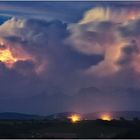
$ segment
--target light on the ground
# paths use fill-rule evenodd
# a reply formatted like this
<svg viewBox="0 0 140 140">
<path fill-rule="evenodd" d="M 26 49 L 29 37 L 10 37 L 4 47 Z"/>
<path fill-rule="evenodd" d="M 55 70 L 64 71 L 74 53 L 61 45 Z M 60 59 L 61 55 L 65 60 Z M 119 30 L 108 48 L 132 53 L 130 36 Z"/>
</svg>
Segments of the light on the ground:
<svg viewBox="0 0 140 140">
<path fill-rule="evenodd" d="M 71 119 L 72 122 L 75 123 L 81 120 L 81 116 L 77 114 L 73 114 L 75 115 L 71 115 L 71 116 L 67 118 Z"/>
<path fill-rule="evenodd" d="M 105 113 L 100 115 L 102 116 L 100 117 L 102 120 L 111 121 L 112 119 L 111 115 L 109 113 Z"/>
</svg>

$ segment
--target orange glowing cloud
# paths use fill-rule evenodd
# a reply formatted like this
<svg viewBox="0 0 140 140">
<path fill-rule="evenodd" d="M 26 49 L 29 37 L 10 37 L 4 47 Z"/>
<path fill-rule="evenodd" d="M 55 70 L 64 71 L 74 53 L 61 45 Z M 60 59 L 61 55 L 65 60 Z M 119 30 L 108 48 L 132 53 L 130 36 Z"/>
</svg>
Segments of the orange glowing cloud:
<svg viewBox="0 0 140 140">
<path fill-rule="evenodd" d="M 5 50 L 0 50 L 0 61 L 5 63 L 7 65 L 5 66 L 11 67 L 13 63 L 15 63 L 17 61 L 17 57 L 16 59 L 12 54 L 12 52 L 8 49 L 3 49 Z"/>
<path fill-rule="evenodd" d="M 99 77 L 104 76 L 116 73 L 117 72 L 120 70 L 120 66 L 117 63 L 117 62 L 120 58 L 121 54 L 121 49 L 128 43 L 122 40 L 118 40 L 115 44 L 110 46 L 106 48 L 105 55 L 105 57 L 103 61 L 101 61 L 98 65 L 94 66 L 94 65 L 88 68 L 85 73 L 87 74 L 91 74 L 95 75 L 94 74 L 99 76 L 101 76 Z"/>
<path fill-rule="evenodd" d="M 134 11 L 136 10 L 132 11 L 129 11 L 127 15 L 127 19 L 130 20 L 134 20 L 138 18 L 140 18 L 140 11 Z"/>
<path fill-rule="evenodd" d="M 12 47 L 10 47 L 10 45 L 3 41 L 0 41 L 0 62 L 4 63 L 5 64 L 7 68 L 12 68 L 14 64 L 18 61 L 23 61 L 31 59 L 32 58 L 28 56 L 30 55 L 25 54 L 21 48 L 12 49 Z"/>
<path fill-rule="evenodd" d="M 135 39 L 137 48 L 139 51 L 140 38 L 140 34 L 137 29 L 139 28 L 140 11 L 138 8 L 134 8 L 134 7 L 128 9 L 128 8 L 113 9 L 110 7 L 94 7 L 86 12 L 83 17 L 75 26 L 73 25 L 71 29 L 72 33 L 71 37 L 69 38 L 71 42 L 70 42 L 74 47 L 77 50 L 88 55 L 95 54 L 99 54 L 104 56 L 104 60 L 100 61 L 97 65 L 92 65 L 83 72 L 87 75 L 99 76 L 97 77 L 99 77 L 112 75 L 117 74 L 122 70 L 126 69 L 130 69 L 136 71 L 134 72 L 140 73 L 140 52 L 134 53 L 135 46 L 130 42 Z M 130 47 L 126 48 L 126 52 L 124 51 L 126 46 Z M 86 36 L 83 35 L 86 34 Z M 84 26 L 84 31 L 83 29 Z"/>
<path fill-rule="evenodd" d="M 7 42 L 7 41 L 0 38 L 0 62 L 2 62 L 6 67 L 10 69 L 15 67 L 15 63 L 19 61 L 29 61 L 33 62 L 35 67 L 34 68 L 34 72 L 38 75 L 42 74 L 42 73 L 44 70 L 46 66 L 47 61 L 45 60 L 46 61 L 41 61 L 41 62 L 37 60 L 36 56 L 33 55 L 28 52 L 25 51 L 24 48 L 17 44 L 12 44 Z M 18 72 L 24 75 L 26 75 L 26 72 L 25 71 L 20 69 L 20 71 L 18 68 Z"/>
<path fill-rule="evenodd" d="M 138 9 L 133 9 L 135 8 L 129 9 L 122 9 L 116 10 L 109 7 L 97 7 L 93 8 L 87 11 L 84 16 L 82 20 L 78 23 L 81 24 L 86 24 L 91 22 L 95 22 L 110 21 L 121 23 L 124 22 L 131 20 L 134 20 L 140 18 L 140 10 Z"/>
</svg>

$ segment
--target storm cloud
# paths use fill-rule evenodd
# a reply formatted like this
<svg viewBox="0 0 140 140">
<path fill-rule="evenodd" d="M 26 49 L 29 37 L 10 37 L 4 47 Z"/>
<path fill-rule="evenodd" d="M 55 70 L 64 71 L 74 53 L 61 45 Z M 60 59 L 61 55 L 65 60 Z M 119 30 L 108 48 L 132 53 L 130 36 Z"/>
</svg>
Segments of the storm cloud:
<svg viewBox="0 0 140 140">
<path fill-rule="evenodd" d="M 71 20 L 71 16 L 67 23 L 56 16 L 65 18 L 66 14 L 59 16 L 55 14 L 58 9 L 51 15 L 55 15 L 51 20 L 46 18 L 38 18 L 38 16 L 22 16 L 17 15 L 6 18 L 1 17 L 0 34 L 0 85 L 1 111 L 17 111 L 47 114 L 48 113 L 64 111 L 74 111 L 83 112 L 103 110 L 139 110 L 138 103 L 140 95 L 139 91 L 140 75 L 140 40 L 140 34 L 139 30 L 140 24 L 140 11 L 138 5 L 134 5 L 130 6 L 129 3 L 124 4 L 116 3 L 117 4 L 107 3 L 101 4 L 97 3 L 93 3 L 93 8 L 87 3 L 85 8 L 81 2 L 81 13 L 73 16 L 77 16 Z M 36 7 L 38 5 L 33 5 L 32 10 Z M 14 6 L 11 5 L 11 11 Z M 23 7 L 17 4 L 16 6 Z M 56 5 L 62 6 L 57 3 Z M 76 11 L 75 7 L 72 8 Z M 62 5 L 68 5 L 64 3 Z"/>
</svg>

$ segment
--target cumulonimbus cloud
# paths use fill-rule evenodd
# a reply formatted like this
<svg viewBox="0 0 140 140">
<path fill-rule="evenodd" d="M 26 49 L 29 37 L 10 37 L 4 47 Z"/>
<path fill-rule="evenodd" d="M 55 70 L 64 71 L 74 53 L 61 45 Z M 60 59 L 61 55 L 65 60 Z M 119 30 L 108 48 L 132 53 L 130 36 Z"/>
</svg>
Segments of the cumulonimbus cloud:
<svg viewBox="0 0 140 140">
<path fill-rule="evenodd" d="M 10 56 L 6 56 L 3 61 L 1 61 L 2 65 L 1 68 L 2 70 L 0 74 L 4 76 L 4 75 L 8 75 L 6 81 L 6 77 L 4 82 L 8 84 L 10 75 L 9 73 L 14 73 L 15 80 L 18 76 L 18 84 L 14 83 L 11 84 L 12 90 L 8 90 L 8 88 L 2 88 L 4 94 L 3 96 L 9 95 L 9 97 L 21 96 L 21 95 L 25 94 L 30 96 L 34 94 L 39 94 L 47 90 L 54 90 L 54 87 L 60 89 L 66 89 L 70 92 L 74 89 L 80 87 L 80 82 L 81 77 L 79 75 L 79 69 L 84 69 L 89 66 L 95 64 L 103 59 L 100 55 L 88 56 L 85 55 L 73 50 L 64 43 L 65 38 L 69 35 L 67 28 L 67 24 L 57 20 L 55 21 L 50 21 L 34 19 L 16 18 L 12 18 L 3 23 L 0 27 L 0 39 L 1 45 L 0 52 L 4 54 L 8 52 Z M 1 78 L 0 82 L 3 83 L 3 78 Z M 24 90 L 18 90 L 19 87 Z"/>
<path fill-rule="evenodd" d="M 74 48 L 75 49 L 83 53 L 88 55 L 97 54 L 101 54 L 104 56 L 104 60 L 97 65 L 96 66 L 92 66 L 85 72 L 88 73 L 95 74 L 95 75 L 99 74 L 100 76 L 104 75 L 108 75 L 119 71 L 125 67 L 117 63 L 117 62 L 125 60 L 126 61 L 134 61 L 130 64 L 134 64 L 139 58 L 139 52 L 137 51 L 138 52 L 134 54 L 134 49 L 130 49 L 133 48 L 137 48 L 137 50 L 139 50 L 139 33 L 137 29 L 138 29 L 139 25 L 140 11 L 137 9 L 132 8 L 128 9 L 129 8 L 119 9 L 115 9 L 108 7 L 96 7 L 86 12 L 85 16 L 83 18 L 79 23 L 72 25 L 69 29 L 71 33 L 71 36 L 66 40 L 70 43 L 71 43 Z M 135 66 L 130 65 L 135 69 L 137 69 L 136 63 Z M 135 45 L 132 45 L 132 41 L 134 43 L 135 41 Z M 128 51 L 130 52 L 128 55 Z M 130 55 L 133 54 L 134 56 Z"/>
<path fill-rule="evenodd" d="M 48 22 L 44 20 L 27 19 L 21 18 L 12 18 L 1 25 L 0 28 L 1 47 L 3 46 L 11 52 L 14 58 L 18 60 L 16 61 L 30 61 L 36 65 L 35 70 L 37 73 L 41 73 L 44 69 L 46 72 L 47 59 L 49 52 L 50 54 L 52 50 L 53 52 L 53 46 L 55 46 L 55 41 L 57 42 L 61 42 L 61 40 L 58 40 L 61 38 L 61 34 L 60 37 L 57 32 L 62 32 L 62 36 L 63 34 L 63 30 L 65 30 L 65 25 L 61 24 L 61 22 L 56 21 L 52 22 Z"/>
<path fill-rule="evenodd" d="M 56 56 L 58 52 L 56 47 L 62 46 L 62 40 L 64 39 L 66 32 L 66 25 L 59 21 L 50 21 L 50 22 L 43 20 L 34 19 L 16 18 L 13 17 L 5 22 L 0 26 L 0 51 L 1 55 L 0 59 L 1 63 L 0 70 L 1 68 L 1 79 L 0 81 L 1 85 L 5 84 L 10 88 L 6 88 L 4 85 L 0 92 L 4 94 L 0 97 L 5 97 L 7 96 L 12 97 L 18 96 L 16 97 L 25 96 L 31 96 L 31 94 L 38 94 L 42 92 L 42 90 L 46 90 L 47 86 L 47 78 L 53 76 L 53 74 L 50 74 L 55 64 L 54 62 L 56 58 L 60 56 Z M 17 81 L 10 84 L 9 86 L 9 78 L 13 77 L 12 81 Z M 3 79 L 6 74 L 5 80 Z M 61 49 L 59 53 L 62 53 Z M 19 90 L 19 86 L 21 89 L 23 90 Z M 7 90 L 11 88 L 13 90 Z M 17 83 L 18 80 L 18 85 Z"/>
<path fill-rule="evenodd" d="M 75 102 L 75 106 L 80 106 L 85 98 L 87 95 L 87 100 L 90 99 L 95 102 L 106 99 L 106 103 L 112 101 L 113 105 L 113 99 L 117 98 L 116 105 L 119 104 L 119 100 L 123 105 L 123 99 L 129 94 L 126 89 L 131 88 L 131 90 L 139 88 L 140 78 L 140 55 L 139 51 L 140 47 L 139 45 L 140 35 L 138 28 L 140 27 L 139 14 L 140 16 L 140 10 L 136 8 L 123 8 L 118 10 L 110 7 L 95 7 L 85 13 L 84 17 L 77 23 L 71 24 L 66 24 L 60 21 L 50 21 L 34 19 L 14 18 L 8 20 L 1 25 L 0 26 L 0 34 L 1 48 L 0 50 L 9 49 L 12 53 L 14 62 L 12 67 L 8 67 L 4 62 L 0 62 L 0 85 L 4 88 L 0 88 L 1 97 L 19 97 L 33 95 L 38 95 L 43 92 L 48 93 L 51 93 L 52 88 L 57 95 L 58 90 L 68 92 L 69 95 L 73 93 L 81 88 L 92 87 L 99 89 L 98 95 L 93 89 L 90 96 L 88 93 L 85 95 L 74 95 L 72 98 L 68 97 L 69 105 Z M 15 81 L 8 85 L 11 77 Z M 113 87 L 119 88 L 119 91 L 113 89 Z M 79 97 L 82 99 L 81 104 Z M 98 11 L 100 13 L 95 15 Z M 87 104 L 88 109 L 89 104 Z"/>
</svg>

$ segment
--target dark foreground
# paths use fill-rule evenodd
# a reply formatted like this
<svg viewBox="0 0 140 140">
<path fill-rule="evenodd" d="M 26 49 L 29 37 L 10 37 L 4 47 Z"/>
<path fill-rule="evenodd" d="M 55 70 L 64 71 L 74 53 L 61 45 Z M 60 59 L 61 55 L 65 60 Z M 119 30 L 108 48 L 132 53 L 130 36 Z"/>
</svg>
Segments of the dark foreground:
<svg viewBox="0 0 140 140">
<path fill-rule="evenodd" d="M 140 138 L 140 121 L 138 120 L 129 121 L 123 120 L 103 121 L 101 120 L 83 121 L 76 123 L 72 123 L 68 121 L 62 121 L 54 120 L 50 121 L 44 120 L 41 121 L 37 120 L 24 121 L 16 120 L 0 120 L 0 138 Z"/>
</svg>

